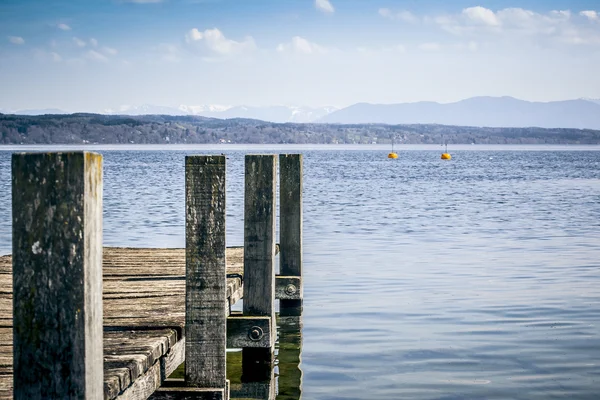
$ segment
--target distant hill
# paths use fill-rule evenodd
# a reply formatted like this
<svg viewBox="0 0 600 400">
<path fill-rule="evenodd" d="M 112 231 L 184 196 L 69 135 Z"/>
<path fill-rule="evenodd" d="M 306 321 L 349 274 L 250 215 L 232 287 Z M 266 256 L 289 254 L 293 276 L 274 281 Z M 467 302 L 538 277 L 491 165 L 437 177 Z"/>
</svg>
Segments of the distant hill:
<svg viewBox="0 0 600 400">
<path fill-rule="evenodd" d="M 91 143 L 106 144 L 133 143 L 137 144 L 200 143 L 259 143 L 282 144 L 294 143 L 327 144 L 368 144 L 377 143 L 390 144 L 393 137 L 396 144 L 439 144 L 443 142 L 472 144 L 600 144 L 600 130 L 524 128 L 494 128 L 437 125 L 431 124 L 403 125 L 365 124 L 277 123 L 244 118 L 222 119 L 194 116 L 147 115 L 139 116 L 109 115 L 78 113 L 70 115 L 49 115 L 33 116 L 0 114 L 0 144 L 64 144 Z"/>
<path fill-rule="evenodd" d="M 457 102 L 444 104 L 433 102 L 425 102 L 390 104 L 380 104 L 358 103 L 342 109 L 330 107 L 278 106 L 267 106 L 181 105 L 177 107 L 169 107 L 146 104 L 138 106 L 125 105 L 104 110 L 99 114 L 136 116 L 153 115 L 186 116 L 199 116 L 222 119 L 242 118 L 281 123 L 313 123 L 360 124 L 433 124 L 457 126 L 492 127 L 520 127 L 600 129 L 600 99 L 583 99 L 548 102 L 530 102 L 508 97 L 474 97 Z M 20 110 L 14 111 L 0 110 L 0 113 L 24 115 L 67 114 L 67 112 L 57 109 L 41 109 L 39 110 Z"/>
<path fill-rule="evenodd" d="M 206 105 L 194 106 L 182 105 L 177 108 L 149 105 L 140 106 L 122 106 L 111 109 L 104 110 L 103 114 L 114 115 L 129 115 L 136 116 L 153 114 L 179 116 L 180 115 L 194 115 L 221 119 L 240 118 L 257 119 L 265 121 L 282 123 L 287 122 L 296 122 L 301 123 L 314 121 L 338 109 L 333 107 L 304 107 L 282 106 L 230 106 Z"/>
<path fill-rule="evenodd" d="M 39 115 L 59 115 L 70 114 L 67 112 L 59 109 L 53 108 L 47 109 L 27 109 L 12 111 L 9 113 L 20 115 L 28 115 L 32 116 Z M 6 114 L 10 112 L 8 110 L 0 111 L 1 112 Z"/>
<path fill-rule="evenodd" d="M 375 104 L 359 103 L 331 113 L 321 118 L 317 122 L 346 124 L 369 123 L 402 124 L 434 124 L 491 127 L 531 127 L 556 128 L 600 129 L 600 104 L 593 101 L 580 99 L 575 100 L 548 102 L 532 102 L 520 100 L 510 97 L 474 97 L 459 102 L 444 104 L 432 102 L 425 102 L 394 104 Z"/>
</svg>

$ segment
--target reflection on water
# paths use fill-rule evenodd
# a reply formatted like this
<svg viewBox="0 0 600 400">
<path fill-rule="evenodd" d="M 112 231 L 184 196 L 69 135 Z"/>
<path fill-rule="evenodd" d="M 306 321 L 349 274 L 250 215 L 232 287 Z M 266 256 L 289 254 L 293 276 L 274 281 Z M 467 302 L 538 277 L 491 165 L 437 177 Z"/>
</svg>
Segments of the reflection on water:
<svg viewBox="0 0 600 400">
<path fill-rule="evenodd" d="M 276 345 L 276 366 L 270 370 L 270 379 L 260 382 L 249 382 L 242 376 L 242 351 L 231 351 L 227 353 L 227 377 L 230 381 L 231 387 L 231 399 L 300 400 L 302 391 L 302 372 L 300 367 L 302 342 L 302 316 L 283 316 L 277 315 L 278 339 Z"/>
<path fill-rule="evenodd" d="M 230 383 L 230 393 L 231 399 L 290 400 L 299 400 L 302 396 L 302 371 L 300 367 L 302 346 L 302 316 L 281 316 L 277 314 L 278 336 L 276 344 L 276 361 L 274 367 L 266 371 L 267 379 L 260 381 L 245 380 L 242 373 L 242 350 L 228 351 L 226 363 L 227 370 L 226 375 Z M 170 378 L 184 379 L 185 363 L 174 371 Z"/>
</svg>

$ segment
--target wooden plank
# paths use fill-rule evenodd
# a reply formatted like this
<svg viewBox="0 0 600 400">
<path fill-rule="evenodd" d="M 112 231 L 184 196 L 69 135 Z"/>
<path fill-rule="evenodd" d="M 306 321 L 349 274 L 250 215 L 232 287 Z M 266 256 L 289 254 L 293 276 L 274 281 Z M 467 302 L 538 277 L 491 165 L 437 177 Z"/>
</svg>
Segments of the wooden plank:
<svg viewBox="0 0 600 400">
<path fill-rule="evenodd" d="M 276 157 L 272 155 L 246 155 L 245 162 L 245 207 L 244 230 L 244 294 L 243 311 L 245 316 L 265 316 L 271 318 L 272 343 L 274 343 L 276 334 L 274 301 L 275 281 L 274 261 L 275 253 L 275 212 L 276 190 Z M 256 372 L 257 363 L 260 371 L 268 369 L 273 361 L 273 347 L 268 348 L 246 348 L 242 350 L 243 369 L 249 374 Z"/>
<path fill-rule="evenodd" d="M 186 198 L 186 318 L 185 379 L 186 385 L 201 388 L 224 388 L 226 383 L 226 314 L 228 306 L 226 295 L 226 247 L 225 242 L 226 182 L 226 156 L 185 156 Z"/>
<path fill-rule="evenodd" d="M 279 275 L 276 276 L 275 291 L 275 298 L 282 300 L 301 300 L 301 293 L 300 289 L 302 284 L 302 279 L 297 276 L 283 276 Z"/>
<path fill-rule="evenodd" d="M 160 385 L 162 381 L 161 378 L 160 363 L 156 363 L 141 376 L 134 381 L 129 387 L 116 397 L 117 400 L 138 400 L 147 399 Z"/>
<path fill-rule="evenodd" d="M 140 373 L 139 363 L 134 362 L 139 354 L 146 357 L 142 364 L 149 365 L 161 361 L 161 378 L 168 376 L 183 362 L 185 342 L 182 337 L 185 318 L 185 249 L 145 249 L 104 247 L 103 263 L 110 266 L 104 269 L 104 344 L 106 354 L 132 356 L 129 362 L 124 356 L 120 368 L 115 359 L 105 365 L 104 384 L 105 398 L 113 399 L 132 383 L 132 376 Z M 0 398 L 12 398 L 12 256 L 0 256 Z M 227 273 L 243 273 L 243 247 L 226 249 Z M 241 296 L 242 287 L 238 278 L 227 279 L 227 294 L 236 299 Z M 157 362 L 156 357 L 166 351 Z M 161 327 L 169 328 L 161 331 Z"/>
<path fill-rule="evenodd" d="M 106 332 L 104 344 L 105 360 L 105 399 L 124 398 L 138 398 L 134 396 L 146 396 L 160 386 L 169 374 L 177 367 L 172 365 L 179 361 L 178 367 L 183 360 L 185 343 L 183 339 L 176 342 L 176 331 L 172 329 L 162 330 L 129 331 L 121 332 Z"/>
<path fill-rule="evenodd" d="M 150 398 L 150 400 L 226 400 L 230 398 L 226 394 L 226 390 L 222 388 L 195 388 L 183 387 L 181 388 L 159 388 Z"/>
<path fill-rule="evenodd" d="M 161 373 L 163 381 L 167 379 L 185 360 L 185 338 L 183 338 L 178 342 L 177 342 L 161 360 Z"/>
<path fill-rule="evenodd" d="M 102 158 L 99 154 L 83 152 L 68 153 L 49 153 L 13 154 L 12 161 L 13 268 L 14 314 L 14 399 L 66 398 L 97 399 L 103 398 L 102 307 Z"/>
<path fill-rule="evenodd" d="M 231 316 L 227 318 L 227 348 L 269 348 L 275 345 L 272 341 L 271 322 L 270 317 L 235 316 Z"/>
<path fill-rule="evenodd" d="M 302 154 L 279 154 L 280 168 L 280 275 L 302 277 L 302 236 L 303 224 L 302 201 L 303 171 L 303 159 Z M 302 306 L 303 288 L 301 282 L 298 288 L 299 297 L 290 298 L 286 297 L 280 297 L 280 312 L 284 315 L 300 315 Z"/>
</svg>

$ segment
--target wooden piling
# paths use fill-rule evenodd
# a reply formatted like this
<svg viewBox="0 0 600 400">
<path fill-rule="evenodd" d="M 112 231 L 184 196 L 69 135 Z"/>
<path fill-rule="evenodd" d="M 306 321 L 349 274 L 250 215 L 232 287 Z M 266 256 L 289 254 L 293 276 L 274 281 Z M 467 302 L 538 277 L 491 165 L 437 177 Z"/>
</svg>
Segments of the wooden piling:
<svg viewBox="0 0 600 400">
<path fill-rule="evenodd" d="M 287 279 L 288 283 L 282 288 L 283 293 L 279 296 L 280 300 L 280 315 L 301 315 L 303 294 L 302 281 L 302 228 L 303 224 L 302 205 L 303 163 L 302 154 L 279 154 L 280 168 L 280 275 L 277 279 L 283 281 L 283 277 L 296 277 L 298 286 Z"/>
<path fill-rule="evenodd" d="M 271 318 L 271 328 L 272 339 L 271 343 L 275 342 L 275 273 L 274 269 L 275 247 L 275 212 L 276 190 L 276 155 L 246 155 L 245 162 L 245 203 L 244 234 L 244 287 L 243 310 L 244 316 L 266 316 Z M 242 362 L 243 376 L 248 380 L 256 380 L 269 379 L 271 366 L 273 359 L 274 346 L 267 348 L 242 348 Z"/>
<path fill-rule="evenodd" d="M 200 388 L 214 388 L 222 392 L 226 385 L 226 369 L 227 311 L 225 243 L 225 179 L 226 173 L 225 156 L 187 156 L 185 160 L 186 200 L 186 314 L 185 385 Z"/>
<path fill-rule="evenodd" d="M 103 399 L 102 260 L 102 157 L 96 153 L 75 152 L 71 153 L 50 153 L 12 154 L 13 317 L 14 399 Z"/>
</svg>

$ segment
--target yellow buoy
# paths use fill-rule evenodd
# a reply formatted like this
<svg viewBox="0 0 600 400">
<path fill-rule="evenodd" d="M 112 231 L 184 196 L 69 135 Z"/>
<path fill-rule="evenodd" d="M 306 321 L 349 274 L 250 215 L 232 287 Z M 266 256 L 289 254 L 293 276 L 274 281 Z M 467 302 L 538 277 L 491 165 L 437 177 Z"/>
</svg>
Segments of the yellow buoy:
<svg viewBox="0 0 600 400">
<path fill-rule="evenodd" d="M 441 155 L 441 159 L 444 160 L 451 160 L 451 156 L 448 152 L 447 145 L 447 141 L 445 145 L 445 150 Z"/>
<path fill-rule="evenodd" d="M 394 138 L 392 135 L 391 141 L 392 147 L 391 151 L 388 155 L 388 158 L 391 159 L 397 159 L 398 157 L 397 153 L 395 152 L 394 151 Z"/>
</svg>

